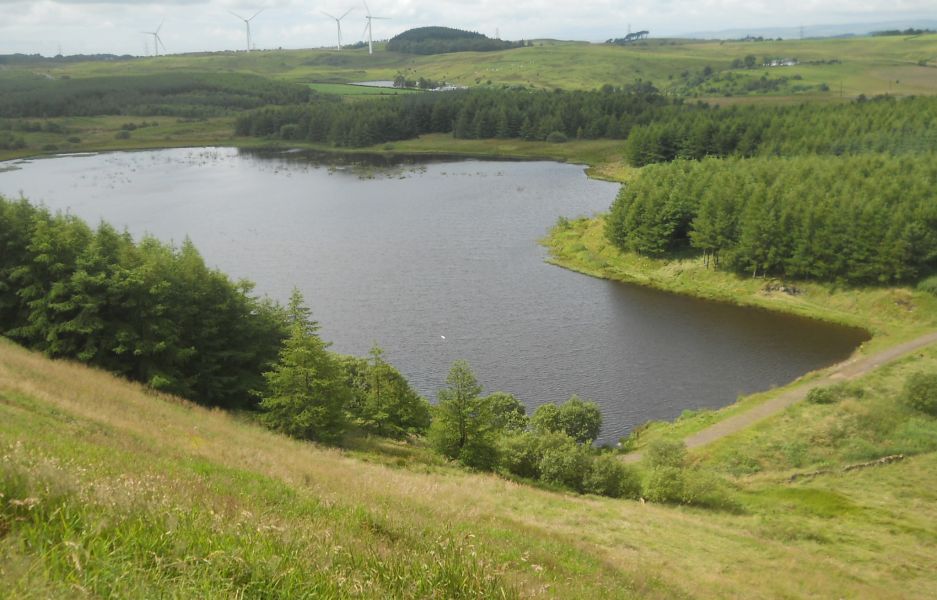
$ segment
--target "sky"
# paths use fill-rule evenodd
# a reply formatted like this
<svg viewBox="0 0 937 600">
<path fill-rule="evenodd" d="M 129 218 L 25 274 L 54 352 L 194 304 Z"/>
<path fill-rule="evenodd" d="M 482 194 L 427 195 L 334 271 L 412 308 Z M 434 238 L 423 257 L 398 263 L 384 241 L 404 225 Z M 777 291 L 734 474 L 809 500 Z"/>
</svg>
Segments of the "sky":
<svg viewBox="0 0 937 600">
<path fill-rule="evenodd" d="M 352 8 L 342 25 L 345 44 L 364 39 L 365 11 L 362 0 L 11 0 L 0 0 L 0 53 L 39 53 L 45 55 L 106 53 L 143 55 L 152 53 L 152 38 L 140 32 L 154 30 L 161 25 L 160 36 L 169 53 L 244 49 L 246 45 L 245 24 L 231 14 L 230 10 L 247 17 L 265 8 L 250 24 L 256 49 L 321 47 L 335 44 L 336 26 L 322 11 L 339 15 Z M 628 33 L 629 23 L 632 30 L 649 30 L 654 37 L 696 32 L 735 29 L 930 19 L 937 18 L 936 0 L 481 0 L 370 0 L 372 15 L 390 18 L 374 22 L 374 39 L 385 39 L 414 26 L 443 25 L 476 31 L 505 39 L 549 38 L 600 41 Z"/>
</svg>

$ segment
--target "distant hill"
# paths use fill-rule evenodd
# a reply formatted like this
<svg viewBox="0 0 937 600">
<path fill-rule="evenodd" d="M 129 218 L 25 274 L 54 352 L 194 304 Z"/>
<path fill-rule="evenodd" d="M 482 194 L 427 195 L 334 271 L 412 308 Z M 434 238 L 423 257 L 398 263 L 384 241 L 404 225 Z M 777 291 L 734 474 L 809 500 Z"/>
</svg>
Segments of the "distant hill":
<svg viewBox="0 0 937 600">
<path fill-rule="evenodd" d="M 387 50 L 397 52 L 426 55 L 468 51 L 496 51 L 527 46 L 526 41 L 504 41 L 490 38 L 482 34 L 453 28 L 436 26 L 410 29 L 392 38 L 387 45 Z"/>
<path fill-rule="evenodd" d="M 45 57 L 39 54 L 8 54 L 6 55 L 0 55 L 0 65 L 26 65 L 60 63 L 72 63 L 98 61 L 108 61 L 131 60 L 136 58 L 130 55 L 99 54 L 89 55 L 84 54 L 64 56 L 60 55 L 53 57 Z"/>
<path fill-rule="evenodd" d="M 861 23 L 815 25 L 805 25 L 802 32 L 804 37 L 812 38 L 829 37 L 843 37 L 853 35 L 867 35 L 875 32 L 916 28 L 932 29 L 937 28 L 937 21 L 930 19 Z M 767 38 L 795 39 L 801 36 L 801 27 L 768 27 L 766 28 L 730 29 L 715 31 L 692 32 L 675 36 L 696 39 L 739 39 L 748 36 Z"/>
</svg>

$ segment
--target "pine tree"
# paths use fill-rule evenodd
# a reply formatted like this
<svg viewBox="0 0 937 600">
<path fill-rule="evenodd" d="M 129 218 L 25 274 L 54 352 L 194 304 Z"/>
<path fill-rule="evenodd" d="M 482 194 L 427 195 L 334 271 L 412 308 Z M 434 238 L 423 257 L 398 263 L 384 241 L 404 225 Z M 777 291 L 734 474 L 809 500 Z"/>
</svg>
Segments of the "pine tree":
<svg viewBox="0 0 937 600">
<path fill-rule="evenodd" d="M 264 422 L 274 429 L 301 439 L 321 441 L 334 441 L 342 434 L 345 426 L 344 409 L 350 398 L 350 391 L 344 380 L 342 368 L 337 359 L 327 351 L 328 345 L 317 334 L 318 325 L 311 320 L 300 293 L 294 289 L 287 311 L 290 321 L 290 334 L 283 344 L 278 361 L 271 370 L 263 374 L 268 387 L 260 402 Z"/>
</svg>

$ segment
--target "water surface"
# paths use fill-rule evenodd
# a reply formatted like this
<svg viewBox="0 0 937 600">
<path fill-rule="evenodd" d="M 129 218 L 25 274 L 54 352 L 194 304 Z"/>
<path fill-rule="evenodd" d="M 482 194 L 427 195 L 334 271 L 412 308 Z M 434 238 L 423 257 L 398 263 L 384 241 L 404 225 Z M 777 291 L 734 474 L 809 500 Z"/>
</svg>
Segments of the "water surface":
<svg viewBox="0 0 937 600">
<path fill-rule="evenodd" d="M 582 167 L 546 162 L 445 162 L 385 169 L 324 167 L 296 157 L 267 158 L 230 149 L 180 149 L 61 157 L 11 163 L 17 169 L 0 172 L 0 195 L 23 195 L 56 209 L 68 210 L 94 223 L 102 218 L 139 236 L 145 232 L 177 243 L 189 235 L 209 263 L 234 277 L 255 280 L 258 291 L 285 301 L 294 285 L 302 291 L 335 351 L 364 355 L 375 342 L 422 393 L 433 399 L 454 359 L 468 359 L 485 389 L 513 392 L 531 409 L 547 401 L 562 401 L 575 393 L 600 403 L 604 418 L 603 441 L 613 441 L 644 420 L 676 418 L 684 409 L 726 406 L 740 395 L 787 383 L 801 374 L 845 358 L 864 337 L 858 332 L 798 318 L 687 298 L 576 274 L 544 263 L 545 251 L 537 243 L 559 215 L 574 216 L 608 209 L 618 186 L 585 178 Z"/>
</svg>

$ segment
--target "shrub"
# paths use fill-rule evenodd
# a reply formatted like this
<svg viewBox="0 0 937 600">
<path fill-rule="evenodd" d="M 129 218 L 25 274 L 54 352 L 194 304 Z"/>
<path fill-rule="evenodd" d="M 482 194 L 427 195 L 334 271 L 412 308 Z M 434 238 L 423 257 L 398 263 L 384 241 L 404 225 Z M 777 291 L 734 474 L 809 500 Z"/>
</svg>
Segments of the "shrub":
<svg viewBox="0 0 937 600">
<path fill-rule="evenodd" d="M 301 138 L 299 125 L 290 123 L 292 124 L 285 124 L 280 127 L 279 134 L 279 138 L 286 140 L 292 140 Z"/>
<path fill-rule="evenodd" d="M 540 475 L 540 468 L 539 464 L 542 457 L 537 437 L 532 432 L 525 432 L 514 435 L 504 435 L 499 440 L 499 469 L 519 477 L 531 479 L 537 479 Z"/>
<path fill-rule="evenodd" d="M 477 436 L 467 440 L 465 444 L 459 452 L 458 457 L 459 462 L 468 467 L 479 470 L 488 471 L 493 470 L 498 463 L 498 450 L 496 445 L 486 438 Z"/>
<path fill-rule="evenodd" d="M 683 483 L 682 502 L 686 504 L 710 508 L 734 511 L 740 510 L 740 505 L 730 494 L 723 480 L 713 472 L 699 469 L 690 469 L 683 472 Z"/>
<path fill-rule="evenodd" d="M 547 143 L 564 143 L 568 141 L 567 137 L 564 133 L 557 131 L 552 131 L 546 138 Z"/>
<path fill-rule="evenodd" d="M 565 433 L 581 444 L 589 444 L 597 438 L 602 424 L 601 413 L 597 405 L 593 402 L 587 402 L 574 395 L 566 402 L 561 405 L 550 403 L 540 406 L 534 413 L 531 419 L 531 423 L 535 430 L 541 432 L 560 432 Z"/>
<path fill-rule="evenodd" d="M 838 399 L 837 395 L 833 392 L 832 388 L 818 387 L 810 390 L 806 397 L 807 401 L 814 404 L 834 404 Z"/>
<path fill-rule="evenodd" d="M 545 450 L 540 462 L 541 478 L 544 482 L 558 484 L 579 492 L 583 492 L 584 475 L 588 472 L 591 462 L 591 457 L 587 449 L 574 443 L 570 441 L 558 447 Z"/>
<path fill-rule="evenodd" d="M 643 462 L 650 470 L 660 467 L 682 468 L 686 465 L 687 451 L 685 444 L 680 440 L 676 440 L 658 439 L 651 442 L 644 453 Z"/>
<path fill-rule="evenodd" d="M 67 139 L 68 142 L 74 144 L 78 144 L 82 141 L 81 140 L 80 138 L 76 136 L 72 136 Z"/>
<path fill-rule="evenodd" d="M 586 492 L 616 498 L 622 497 L 635 498 L 640 496 L 641 488 L 640 481 L 634 469 L 624 464 L 614 456 L 609 454 L 602 454 L 594 459 L 584 479 L 583 486 Z"/>
<path fill-rule="evenodd" d="M 131 136 L 129 131 L 125 130 L 121 130 L 115 135 L 115 139 L 124 140 L 129 139 Z"/>
<path fill-rule="evenodd" d="M 485 403 L 492 416 L 492 425 L 495 429 L 508 432 L 517 432 L 524 431 L 529 424 L 524 405 L 514 395 L 504 392 L 495 392 L 482 398 L 481 402 Z"/>
<path fill-rule="evenodd" d="M 644 486 L 644 497 L 653 502 L 666 503 L 678 503 L 683 502 L 685 490 L 684 470 L 678 467 L 670 466 L 656 466 L 647 473 Z"/>
<path fill-rule="evenodd" d="M 925 413 L 932 416 L 937 416 L 937 373 L 926 373 L 920 372 L 910 375 L 906 380 L 902 394 L 902 399 L 904 403 L 914 409 Z"/>
</svg>

